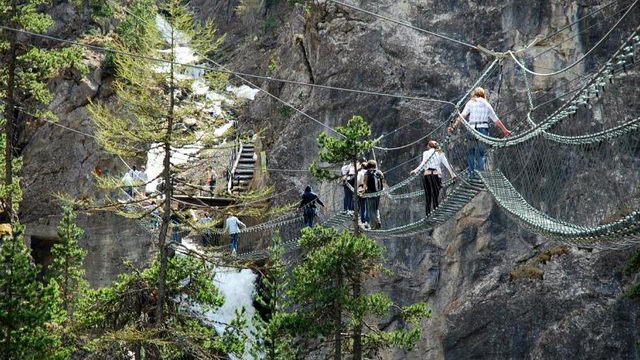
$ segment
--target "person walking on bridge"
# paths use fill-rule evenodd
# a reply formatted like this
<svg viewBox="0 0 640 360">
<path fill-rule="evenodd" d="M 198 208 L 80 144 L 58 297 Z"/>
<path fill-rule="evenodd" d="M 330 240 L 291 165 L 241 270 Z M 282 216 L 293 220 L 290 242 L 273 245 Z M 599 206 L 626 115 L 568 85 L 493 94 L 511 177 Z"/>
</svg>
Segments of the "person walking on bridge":
<svg viewBox="0 0 640 360">
<path fill-rule="evenodd" d="M 468 121 L 469 125 L 484 136 L 489 136 L 489 126 L 491 120 L 501 131 L 504 137 L 512 136 L 512 132 L 506 128 L 502 121 L 498 118 L 493 108 L 487 99 L 487 92 L 482 88 L 478 87 L 472 93 L 471 100 L 467 102 L 460 116 L 448 130 L 452 133 L 463 119 Z M 467 149 L 467 157 L 469 176 L 473 178 L 476 170 L 481 171 L 485 171 L 486 157 L 486 151 L 484 143 L 475 138 L 470 131 L 467 135 L 468 148 Z"/>
<path fill-rule="evenodd" d="M 447 170 L 452 178 L 456 180 L 457 176 L 453 171 L 445 155 L 439 148 L 439 145 L 436 141 L 432 140 L 427 143 L 427 149 L 423 154 L 422 162 L 415 169 L 410 172 L 411 175 L 416 174 L 420 169 L 424 169 L 423 185 L 425 196 L 425 202 L 426 216 L 430 215 L 431 211 L 436 209 L 439 205 L 438 199 L 442 184 L 441 178 L 442 174 L 442 166 L 446 167 Z"/>
<path fill-rule="evenodd" d="M 374 159 L 367 162 L 367 171 L 365 175 L 364 187 L 364 193 L 367 194 L 383 191 L 384 173 L 377 168 L 377 163 Z M 371 228 L 376 229 L 381 229 L 381 219 L 379 210 L 380 196 L 375 196 L 366 198 L 366 205 L 368 217 L 371 223 Z"/>
<path fill-rule="evenodd" d="M 305 227 L 312 227 L 316 216 L 317 216 L 317 208 L 316 203 L 317 203 L 324 207 L 324 204 L 319 198 L 312 190 L 311 186 L 307 185 L 304 190 L 301 201 L 298 208 L 303 210 L 304 223 Z"/>
<path fill-rule="evenodd" d="M 356 170 L 352 162 L 346 162 L 341 169 L 341 176 L 344 193 L 343 203 L 343 207 L 344 211 L 353 211 L 354 207 L 353 202 L 353 192 L 351 189 L 356 187 L 355 181 L 356 177 Z"/>
<path fill-rule="evenodd" d="M 239 241 L 240 229 L 242 228 L 246 228 L 246 225 L 242 222 L 235 216 L 229 212 L 229 217 L 225 221 L 225 226 L 222 233 L 229 233 L 231 238 L 231 245 L 232 256 L 236 256 Z"/>
</svg>

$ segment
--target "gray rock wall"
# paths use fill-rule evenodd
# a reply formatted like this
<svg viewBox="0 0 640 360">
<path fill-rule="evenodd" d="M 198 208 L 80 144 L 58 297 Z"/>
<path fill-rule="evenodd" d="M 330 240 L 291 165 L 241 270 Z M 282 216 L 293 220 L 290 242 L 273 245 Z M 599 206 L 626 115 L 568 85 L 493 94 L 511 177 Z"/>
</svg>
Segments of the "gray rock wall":
<svg viewBox="0 0 640 360">
<path fill-rule="evenodd" d="M 540 262 L 539 255 L 559 245 L 519 229 L 484 192 L 447 224 L 414 238 L 382 240 L 395 275 L 369 283 L 370 289 L 388 291 L 400 304 L 427 300 L 434 310 L 434 316 L 425 322 L 425 335 L 415 351 L 388 353 L 385 357 L 399 359 L 637 359 L 638 304 L 623 295 L 631 282 L 619 272 L 632 250 L 606 251 L 571 248 Z M 325 85 L 456 100 L 474 81 L 491 59 L 471 49 L 323 1 L 305 14 L 303 7 L 289 7 L 282 1 L 253 15 L 261 19 L 277 18 L 277 29 L 267 32 L 247 25 L 245 17 L 230 10 L 238 3 L 198 0 L 191 2 L 207 16 L 214 17 L 229 36 L 230 44 L 225 56 L 229 66 L 242 71 Z M 536 36 L 548 34 L 597 9 L 598 1 L 393 1 L 350 1 L 348 2 L 462 40 L 497 50 L 518 49 L 530 43 Z M 428 132 L 449 115 L 452 108 L 427 103 L 317 89 L 274 82 L 259 82 L 264 88 L 332 127 L 341 124 L 356 113 L 370 120 L 375 134 L 388 134 L 402 125 L 408 126 L 384 139 L 382 146 L 404 145 Z M 250 103 L 243 121 L 268 130 L 263 140 L 272 168 L 305 169 L 317 153 L 315 137 L 325 129 L 261 94 L 256 102 Z M 595 184 L 585 168 L 581 181 L 557 185 L 558 204 L 546 204 L 555 214 L 583 223 L 595 223 L 618 205 L 606 204 L 602 211 L 590 211 L 611 196 L 617 197 L 615 184 Z M 549 56 L 541 56 L 528 65 L 544 73 L 561 67 L 584 53 L 609 29 L 611 16 L 602 21 L 584 22 L 529 50 L 540 54 L 554 44 L 562 44 Z M 614 124 L 636 107 L 632 88 L 637 89 L 640 79 L 636 70 L 627 75 L 624 83 L 582 116 L 588 120 L 559 128 L 576 134 L 590 130 L 595 123 Z M 611 53 L 640 18 L 638 9 L 593 56 L 564 74 L 550 78 L 536 78 L 532 85 L 534 96 L 562 93 L 574 77 L 591 71 Z M 520 72 L 506 61 L 498 112 L 527 104 Z M 423 204 L 406 202 L 399 204 L 384 204 L 385 226 L 399 225 L 420 216 Z M 401 151 L 376 154 L 384 169 L 409 160 L 421 151 L 422 143 Z M 272 171 L 271 176 L 281 189 L 305 184 L 312 179 Z M 332 183 L 321 187 L 321 195 L 337 202 L 341 191 Z M 639 182 L 636 174 L 617 169 L 630 180 L 619 185 L 625 189 Z M 512 127 L 526 114 L 521 109 L 503 119 Z M 545 159 L 560 167 L 571 164 L 572 156 Z M 390 184 L 405 177 L 405 170 L 388 174 Z M 512 275 L 513 270 L 535 268 L 534 274 Z M 486 85 L 492 94 L 497 94 L 497 81 Z M 269 63 L 278 65 L 275 71 L 268 71 Z M 633 163 L 639 154 L 627 153 Z"/>
</svg>

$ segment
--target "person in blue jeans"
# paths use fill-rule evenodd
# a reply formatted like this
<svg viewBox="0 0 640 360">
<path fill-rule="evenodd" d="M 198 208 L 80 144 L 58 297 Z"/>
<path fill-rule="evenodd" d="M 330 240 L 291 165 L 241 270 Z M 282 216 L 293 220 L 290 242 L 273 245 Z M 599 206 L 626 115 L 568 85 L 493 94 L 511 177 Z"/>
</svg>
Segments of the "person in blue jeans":
<svg viewBox="0 0 640 360">
<path fill-rule="evenodd" d="M 317 208 L 316 203 L 324 207 L 324 204 L 319 198 L 312 190 L 311 186 L 307 185 L 304 190 L 301 201 L 298 208 L 303 210 L 304 223 L 305 227 L 312 227 L 316 216 L 317 216 Z"/>
<path fill-rule="evenodd" d="M 230 233 L 231 243 L 230 245 L 232 253 L 232 256 L 235 256 L 237 252 L 239 240 L 240 230 L 242 228 L 246 228 L 246 225 L 239 220 L 236 216 L 230 214 L 230 216 L 226 219 L 224 228 L 223 233 Z"/>
<path fill-rule="evenodd" d="M 505 137 L 511 136 L 512 132 L 506 128 L 502 121 L 498 118 L 494 110 L 488 101 L 486 91 L 482 88 L 478 87 L 472 93 L 471 100 L 467 102 L 460 116 L 448 130 L 452 133 L 462 120 L 468 121 L 469 125 L 483 135 L 489 136 L 489 125 L 491 121 L 499 128 Z M 484 143 L 476 139 L 472 133 L 467 133 L 467 144 L 468 142 L 467 155 L 468 169 L 470 177 L 473 177 L 475 171 L 484 171 L 486 162 L 486 149 Z"/>
</svg>

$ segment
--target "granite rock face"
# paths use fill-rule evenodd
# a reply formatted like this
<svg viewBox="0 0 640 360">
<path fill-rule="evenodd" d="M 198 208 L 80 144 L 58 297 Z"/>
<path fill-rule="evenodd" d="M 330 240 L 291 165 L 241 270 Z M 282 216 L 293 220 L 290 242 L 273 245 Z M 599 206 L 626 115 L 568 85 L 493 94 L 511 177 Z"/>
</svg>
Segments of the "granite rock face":
<svg viewBox="0 0 640 360">
<path fill-rule="evenodd" d="M 425 322 L 425 335 L 415 351 L 387 353 L 385 357 L 396 359 L 637 359 L 638 304 L 624 295 L 632 281 L 620 272 L 633 250 L 608 251 L 570 247 L 554 252 L 561 245 L 522 230 L 497 207 L 485 191 L 445 225 L 411 238 L 380 240 L 388 249 L 387 258 L 396 274 L 369 283 L 370 290 L 386 290 L 401 304 L 427 300 L 434 310 L 434 316 Z M 213 17 L 228 35 L 227 65 L 240 71 L 317 84 L 458 101 L 492 59 L 474 49 L 363 14 L 330 1 L 320 1 L 307 8 L 276 2 L 251 14 L 270 26 L 247 26 L 246 16 L 230 10 L 239 3 L 196 0 L 191 2 L 205 17 Z M 519 49 L 600 8 L 599 1 L 393 1 L 348 1 L 366 9 L 493 50 Z M 357 113 L 370 121 L 375 135 L 386 135 L 381 146 L 392 147 L 409 143 L 433 131 L 434 139 L 442 139 L 444 132 L 436 127 L 452 113 L 451 105 L 335 91 L 267 81 L 255 81 L 263 88 L 326 125 L 336 127 Z M 570 171 L 571 176 L 554 191 L 555 204 L 529 193 L 534 204 L 563 219 L 594 225 L 621 205 L 607 199 L 619 199 L 622 193 L 632 193 L 638 184 L 638 146 L 620 157 L 631 166 L 612 169 L 612 178 L 631 180 L 607 186 L 588 169 Z M 272 169 L 299 169 L 307 167 L 317 154 L 315 139 L 325 128 L 262 93 L 248 107 L 242 121 L 259 129 L 267 128 L 263 140 Z M 526 64 L 541 73 L 564 67 L 585 53 L 609 30 L 612 20 L 623 13 L 604 11 L 600 21 L 581 22 L 529 49 L 528 54 L 551 53 L 530 59 Z M 640 82 L 639 70 L 632 70 L 580 115 L 583 120 L 558 127 L 559 134 L 580 134 L 614 125 L 637 110 L 634 90 Z M 637 9 L 587 60 L 558 76 L 529 78 L 533 96 L 556 96 L 571 88 L 575 78 L 595 70 L 637 24 L 640 14 Z M 522 107 L 504 118 L 509 127 L 524 129 L 518 122 L 526 117 L 526 92 L 521 72 L 509 61 L 503 63 L 501 85 L 495 76 L 484 86 L 499 99 L 498 112 Z M 382 204 L 385 227 L 397 226 L 420 217 L 424 207 L 419 201 Z M 411 160 L 422 150 L 423 141 L 401 150 L 375 153 L 383 171 Z M 270 175 L 280 189 L 302 186 L 313 180 L 273 170 Z M 584 163 L 593 152 L 547 156 L 548 167 Z M 319 194 L 339 207 L 340 189 L 335 184 L 323 184 Z M 390 184 L 404 178 L 411 164 L 387 174 Z M 540 110 L 546 114 L 562 103 L 559 99 Z"/>
<path fill-rule="evenodd" d="M 368 283 L 369 290 L 385 290 L 401 305 L 426 300 L 435 312 L 425 323 L 424 337 L 413 352 L 388 352 L 387 359 L 638 359 L 638 305 L 623 295 L 632 281 L 620 273 L 632 250 L 611 251 L 569 248 L 540 261 L 540 256 L 559 245 L 521 229 L 497 207 L 485 191 L 446 224 L 413 238 L 381 239 L 394 274 Z M 238 0 L 194 0 L 190 2 L 202 17 L 214 18 L 228 38 L 218 58 L 234 70 L 308 83 L 458 101 L 490 62 L 492 58 L 471 48 L 372 17 L 331 2 L 319 1 L 307 8 L 283 0 L 269 1 L 250 14 L 237 14 Z M 270 169 L 305 169 L 317 155 L 316 138 L 326 128 L 309 119 L 305 114 L 328 126 L 338 126 L 354 115 L 362 115 L 371 122 L 374 134 L 386 135 L 381 144 L 387 148 L 411 143 L 432 132 L 431 138 L 441 139 L 445 132 L 438 126 L 448 119 L 454 107 L 430 102 L 326 90 L 290 84 L 254 80 L 257 85 L 302 111 L 298 113 L 263 93 L 247 105 L 240 126 L 263 130 L 262 146 L 267 152 Z M 446 0 L 366 1 L 348 2 L 472 44 L 500 51 L 525 47 L 537 36 L 542 37 L 599 8 L 599 1 Z M 94 193 L 92 172 L 97 165 L 115 175 L 125 170 L 123 165 L 104 152 L 91 138 L 48 123 L 26 130 L 24 181 L 25 196 L 21 217 L 36 240 L 55 237 L 55 216 L 60 212 L 51 195 L 62 190 L 83 198 Z M 122 270 L 120 259 L 129 258 L 140 265 L 150 260 L 154 244 L 135 223 L 112 216 L 79 217 L 87 232 L 82 244 L 88 248 L 87 273 L 93 285 L 106 285 Z M 88 99 L 111 96 L 108 77 L 99 70 L 101 59 L 96 57 L 89 77 L 69 76 L 54 80 L 51 85 L 57 96 L 50 108 L 60 116 L 59 124 L 90 135 L 94 132 L 85 107 Z M 557 192 L 558 205 L 538 202 L 565 219 L 592 224 L 620 204 L 594 212 L 592 205 L 620 192 L 629 192 L 639 180 L 632 167 L 617 170 L 613 175 L 632 179 L 617 189 L 599 185 L 586 169 L 583 180 L 564 185 Z M 558 47 L 528 64 L 538 71 L 561 68 L 585 52 L 607 32 L 612 19 L 621 13 L 606 13 L 608 21 L 582 22 L 529 50 L 534 54 Z M 588 119 L 571 128 L 559 128 L 577 134 L 637 111 L 638 70 L 630 70 L 621 85 L 583 115 Z M 534 96 L 559 93 L 570 88 L 572 79 L 591 71 L 611 52 L 640 17 L 638 10 L 591 57 L 560 76 L 534 79 L 531 84 Z M 484 86 L 499 99 L 498 112 L 527 104 L 521 72 L 505 61 L 501 84 L 495 76 Z M 375 153 L 391 184 L 404 178 L 423 148 L 423 140 L 397 151 Z M 424 210 L 421 201 L 382 202 L 384 227 L 396 226 L 419 218 Z M 314 182 L 300 173 L 270 171 L 270 176 L 278 191 Z M 333 209 L 340 206 L 341 190 L 334 184 L 323 184 L 319 193 Z M 511 126 L 526 115 L 523 108 L 503 118 Z M 640 146 L 624 156 L 637 162 Z M 568 164 L 579 155 L 567 155 L 555 164 Z M 527 267 L 536 269 L 516 276 L 514 271 Z M 295 200 L 291 192 L 281 202 Z M 74 14 L 60 10 L 63 19 Z M 559 104 L 558 100 L 548 106 L 549 111 Z"/>
</svg>

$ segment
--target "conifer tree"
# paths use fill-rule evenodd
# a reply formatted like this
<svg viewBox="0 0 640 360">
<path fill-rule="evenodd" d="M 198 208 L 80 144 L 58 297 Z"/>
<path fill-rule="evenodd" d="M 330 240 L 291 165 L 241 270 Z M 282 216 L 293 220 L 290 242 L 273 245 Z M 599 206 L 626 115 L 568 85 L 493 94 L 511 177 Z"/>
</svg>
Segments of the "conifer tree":
<svg viewBox="0 0 640 360">
<path fill-rule="evenodd" d="M 0 353 L 3 359 L 14 360 L 49 360 L 66 358 L 68 354 L 61 345 L 60 336 L 60 325 L 64 317 L 64 313 L 60 307 L 59 290 L 55 283 L 47 284 L 38 281 L 37 277 L 39 270 L 37 266 L 33 264 L 22 234 L 24 226 L 15 223 L 12 236 L 5 235 L 0 246 Z"/>
<path fill-rule="evenodd" d="M 299 350 L 295 341 L 295 334 L 291 334 L 290 329 L 294 321 L 290 309 L 293 305 L 288 295 L 290 281 L 287 267 L 282 257 L 285 250 L 280 246 L 280 239 L 275 239 L 274 244 L 270 249 L 270 256 L 266 272 L 262 278 L 263 290 L 256 295 L 256 301 L 267 313 L 265 320 L 257 311 L 253 321 L 256 330 L 252 335 L 253 340 L 251 348 L 251 354 L 254 359 L 275 360 L 294 360 Z"/>
<path fill-rule="evenodd" d="M 165 299 L 165 320 L 162 327 L 155 326 L 156 304 L 159 299 L 156 289 L 156 284 L 161 263 L 157 259 L 149 268 L 139 271 L 131 266 L 130 274 L 121 274 L 111 287 L 90 291 L 88 300 L 78 317 L 78 330 L 90 339 L 88 347 L 97 359 L 129 358 L 132 353 L 136 360 L 145 359 L 211 359 L 226 358 L 227 353 L 242 357 L 245 351 L 244 322 L 243 313 L 229 324 L 224 324 L 224 330 L 217 334 L 211 316 L 225 301 L 214 284 L 214 275 L 212 265 L 200 259 L 184 256 L 177 256 L 169 259 L 167 269 L 167 295 Z"/>
<path fill-rule="evenodd" d="M 358 169 L 357 162 L 358 158 L 372 150 L 377 143 L 376 139 L 371 139 L 371 129 L 368 123 L 360 116 L 353 116 L 345 126 L 337 127 L 336 132 L 341 136 L 337 137 L 324 133 L 319 136 L 318 141 L 320 148 L 319 159 L 326 163 L 334 165 L 347 161 L 351 163 L 354 169 Z M 348 273 L 341 268 L 336 269 L 335 289 L 343 289 L 347 275 L 351 288 L 351 296 L 356 299 L 366 299 L 367 295 L 362 295 L 362 278 L 367 272 L 367 259 L 373 260 L 379 256 L 374 253 L 363 253 L 361 260 L 350 263 L 355 267 L 349 269 Z M 355 311 L 352 332 L 352 347 L 353 359 L 361 360 L 365 352 L 363 340 L 363 311 Z M 334 357 L 337 360 L 341 359 L 342 349 L 342 312 L 346 305 L 339 302 L 346 298 L 341 295 L 336 298 L 337 302 L 334 306 L 334 342 L 335 346 Z M 362 245 L 368 241 L 372 247 L 375 242 L 360 235 L 359 218 L 358 183 L 353 192 L 354 215 L 353 220 L 354 233 L 351 239 L 354 243 Z M 329 172 L 321 168 L 314 162 L 309 171 L 322 181 L 333 178 Z M 345 256 L 344 263 L 350 261 L 349 256 L 355 255 L 337 252 L 333 256 Z M 323 235 L 329 240 L 334 236 L 329 233 Z M 363 309 L 367 308 L 366 303 L 362 303 Z M 376 304 L 369 304 L 375 310 Z"/>
<path fill-rule="evenodd" d="M 318 141 L 321 149 L 319 155 L 320 160 L 330 164 L 340 164 L 345 161 L 350 162 L 354 169 L 358 169 L 357 162 L 359 157 L 373 149 L 378 140 L 371 139 L 371 129 L 368 123 L 360 116 L 354 116 L 347 122 L 346 126 L 337 127 L 336 131 L 342 137 L 334 137 L 324 132 L 319 136 Z M 354 346 L 354 359 L 359 360 L 362 358 L 362 341 L 361 337 L 362 329 L 358 323 L 354 329 L 353 340 Z M 353 220 L 353 226 L 356 237 L 360 233 L 359 220 L 358 183 L 353 192 L 354 215 Z M 318 167 L 315 161 L 309 170 L 321 180 L 325 180 L 331 178 L 331 174 L 327 171 Z M 336 345 L 335 358 L 338 360 L 341 352 L 341 330 L 338 326 L 335 331 L 335 341 Z M 353 283 L 353 291 L 356 297 L 361 291 L 361 281 L 358 280 Z M 340 312 L 336 313 L 336 324 L 340 323 Z M 338 287 L 340 287 L 343 281 L 340 277 L 338 280 Z"/>
<path fill-rule="evenodd" d="M 59 288 L 63 307 L 66 314 L 66 320 L 65 325 L 72 325 L 74 318 L 74 314 L 77 309 L 79 304 L 88 288 L 88 284 L 84 277 L 85 272 L 83 268 L 83 262 L 86 255 L 86 251 L 80 247 L 78 242 L 85 232 L 75 223 L 76 215 L 75 211 L 70 206 L 63 206 L 63 216 L 57 228 L 57 232 L 59 241 L 54 244 L 51 251 L 53 259 L 47 270 L 47 278 L 51 281 L 55 282 Z"/>
<path fill-rule="evenodd" d="M 117 43 L 116 48 L 148 56 L 146 58 L 123 56 L 115 56 L 117 80 L 115 86 L 117 98 L 114 104 L 94 104 L 90 109 L 98 129 L 97 136 L 100 143 L 106 150 L 123 157 L 144 157 L 151 146 L 157 146 L 164 151 L 163 168 L 160 177 L 164 185 L 162 202 L 158 206 L 163 212 L 158 236 L 159 266 L 157 286 L 157 307 L 154 319 L 158 325 L 163 324 L 166 293 L 166 274 L 169 257 L 168 245 L 166 241 L 172 212 L 171 200 L 173 194 L 177 168 L 172 165 L 172 152 L 197 141 L 196 135 L 184 126 L 184 119 L 200 117 L 200 113 L 193 98 L 183 95 L 189 91 L 192 81 L 180 75 L 187 69 L 176 63 L 178 47 L 188 46 L 201 55 L 216 50 L 224 38 L 219 37 L 212 22 L 198 23 L 181 0 L 167 0 L 158 2 L 166 21 L 166 27 L 151 20 L 138 25 L 142 32 L 138 38 L 143 40 L 132 50 L 127 43 Z M 148 58 L 164 58 L 168 63 L 159 63 Z M 153 13 L 152 9 L 147 9 L 147 13 Z"/>
<path fill-rule="evenodd" d="M 19 127 L 17 122 L 20 107 L 28 107 L 29 112 L 44 116 L 43 106 L 47 105 L 52 99 L 52 94 L 47 88 L 47 80 L 55 76 L 60 70 L 73 66 L 80 67 L 81 53 L 77 48 L 64 48 L 52 50 L 44 49 L 35 45 L 36 41 L 29 37 L 29 42 L 19 41 L 16 29 L 38 33 L 44 33 L 53 23 L 50 16 L 40 10 L 47 4 L 47 0 L 0 0 L 0 24 L 6 27 L 0 31 L 0 49 L 4 49 L 0 58 L 0 98 L 4 99 L 2 108 L 5 120 L 4 131 L 5 152 L 4 157 L 4 190 L 0 193 L 4 203 L 5 210 L 10 216 L 15 216 L 16 194 L 19 188 L 19 184 L 14 178 L 16 161 L 14 160 L 15 142 L 19 134 L 15 133 Z M 19 105 L 18 100 L 29 98 L 28 105 Z"/>
<path fill-rule="evenodd" d="M 382 254 L 384 250 L 373 240 L 363 235 L 352 234 L 347 231 L 340 233 L 335 229 L 316 226 L 312 228 L 304 228 L 300 244 L 304 252 L 301 263 L 294 271 L 294 279 L 291 292 L 292 300 L 301 308 L 295 312 L 294 330 L 307 340 L 306 346 L 333 350 L 335 359 L 341 359 L 345 350 L 350 350 L 354 357 L 375 358 L 381 350 L 393 347 L 411 349 L 421 336 L 420 321 L 431 314 L 425 302 L 403 307 L 395 306 L 385 293 L 373 293 L 365 294 L 353 292 L 353 283 L 360 283 L 363 277 L 373 277 L 384 270 Z M 406 326 L 393 330 L 384 330 L 379 327 L 380 320 L 395 315 L 403 321 Z M 360 354 L 355 353 L 353 331 L 358 331 L 363 340 Z M 347 339 L 344 350 L 340 345 L 343 338 Z M 340 333 L 339 345 L 335 336 Z M 351 336 L 344 335 L 352 332 Z"/>
</svg>

